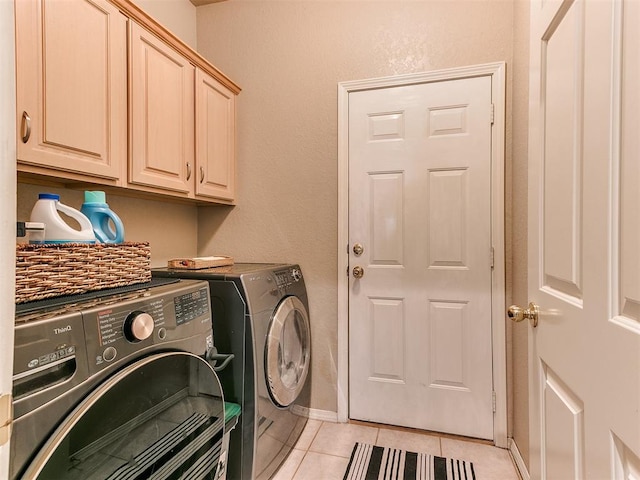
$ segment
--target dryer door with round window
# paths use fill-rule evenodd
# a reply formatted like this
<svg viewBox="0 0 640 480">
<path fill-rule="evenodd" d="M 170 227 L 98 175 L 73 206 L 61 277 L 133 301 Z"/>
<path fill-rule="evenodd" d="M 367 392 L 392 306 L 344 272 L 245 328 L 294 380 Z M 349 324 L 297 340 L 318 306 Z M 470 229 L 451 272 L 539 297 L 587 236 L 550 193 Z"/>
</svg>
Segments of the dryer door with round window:
<svg viewBox="0 0 640 480">
<path fill-rule="evenodd" d="M 102 383 L 77 406 L 59 426 L 28 466 L 23 478 L 36 479 L 100 480 L 166 478 L 194 478 L 215 480 L 218 473 L 224 434 L 224 403 L 218 377 L 209 364 L 200 357 L 184 352 L 168 352 L 148 356 L 126 367 Z"/>
<path fill-rule="evenodd" d="M 304 387 L 310 365 L 310 331 L 308 311 L 297 296 L 288 296 L 283 299 L 275 310 L 269 326 L 265 355 L 265 371 L 267 387 L 272 400 L 280 407 L 285 408 L 294 403 Z"/>
</svg>

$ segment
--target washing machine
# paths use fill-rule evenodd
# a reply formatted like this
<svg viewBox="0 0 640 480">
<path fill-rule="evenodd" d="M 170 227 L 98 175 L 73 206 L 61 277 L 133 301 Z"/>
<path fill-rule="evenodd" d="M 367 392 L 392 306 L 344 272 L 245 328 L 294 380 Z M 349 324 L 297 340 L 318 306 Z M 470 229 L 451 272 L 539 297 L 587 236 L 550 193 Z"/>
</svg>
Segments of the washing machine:
<svg viewBox="0 0 640 480">
<path fill-rule="evenodd" d="M 137 479 L 162 478 L 219 479 L 225 476 L 225 406 L 221 384 L 209 360 L 214 348 L 208 283 L 200 281 L 173 281 L 159 279 L 144 287 L 131 286 L 103 295 L 78 296 L 17 306 L 13 385 L 14 419 L 10 450 L 10 479 Z"/>
<path fill-rule="evenodd" d="M 238 426 L 231 434 L 228 464 L 228 478 L 235 480 L 266 480 L 275 473 L 295 444 L 307 422 L 310 400 L 310 388 L 311 346 L 308 298 L 302 271 L 298 265 L 282 264 L 238 263 L 229 266 L 197 270 L 155 269 L 151 272 L 154 277 L 199 279 L 208 281 L 213 309 L 213 329 L 218 347 L 235 355 L 236 359 L 229 368 L 221 373 L 221 380 L 226 398 L 241 405 L 242 412 Z"/>
</svg>

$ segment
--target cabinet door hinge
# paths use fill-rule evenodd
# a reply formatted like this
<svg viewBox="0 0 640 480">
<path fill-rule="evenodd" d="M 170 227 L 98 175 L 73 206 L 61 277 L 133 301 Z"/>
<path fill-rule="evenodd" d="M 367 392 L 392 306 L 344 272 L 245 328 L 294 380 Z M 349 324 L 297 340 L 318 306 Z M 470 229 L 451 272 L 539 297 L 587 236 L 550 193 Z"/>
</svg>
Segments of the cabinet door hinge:
<svg viewBox="0 0 640 480">
<path fill-rule="evenodd" d="M 495 104 L 492 103 L 491 105 L 490 112 L 490 122 L 492 126 L 494 124 L 495 114 Z"/>
<path fill-rule="evenodd" d="M 491 269 L 494 269 L 494 264 L 495 252 L 494 247 L 491 247 L 490 252 L 490 265 Z"/>
<path fill-rule="evenodd" d="M 492 410 L 494 414 L 496 411 L 496 393 L 494 390 L 492 393 Z"/>
</svg>

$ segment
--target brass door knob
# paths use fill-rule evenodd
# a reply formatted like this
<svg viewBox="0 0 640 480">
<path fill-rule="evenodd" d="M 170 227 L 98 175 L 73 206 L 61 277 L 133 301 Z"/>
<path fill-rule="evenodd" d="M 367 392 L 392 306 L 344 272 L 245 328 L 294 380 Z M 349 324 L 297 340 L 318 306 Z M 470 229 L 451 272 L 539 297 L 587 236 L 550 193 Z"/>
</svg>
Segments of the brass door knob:
<svg viewBox="0 0 640 480">
<path fill-rule="evenodd" d="M 360 266 L 355 266 L 352 271 L 354 278 L 362 278 L 364 274 L 364 268 Z"/>
<path fill-rule="evenodd" d="M 522 307 L 515 305 L 510 306 L 508 309 L 507 314 L 510 319 L 515 322 L 520 322 L 526 319 L 528 319 L 534 328 L 538 326 L 539 307 L 531 301 L 527 309 L 523 309 Z"/>
<path fill-rule="evenodd" d="M 364 252 L 364 248 L 360 243 L 356 243 L 353 247 L 353 251 L 356 256 L 360 256 Z"/>
</svg>

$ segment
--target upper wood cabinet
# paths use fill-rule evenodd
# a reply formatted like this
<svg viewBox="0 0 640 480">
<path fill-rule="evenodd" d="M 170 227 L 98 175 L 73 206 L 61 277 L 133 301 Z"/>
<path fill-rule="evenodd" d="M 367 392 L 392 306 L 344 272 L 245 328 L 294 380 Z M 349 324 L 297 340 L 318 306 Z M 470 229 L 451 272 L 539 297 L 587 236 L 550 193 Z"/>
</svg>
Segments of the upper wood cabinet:
<svg viewBox="0 0 640 480">
<path fill-rule="evenodd" d="M 196 119 L 196 165 L 197 169 L 196 188 L 196 196 L 230 200 L 234 199 L 235 191 L 235 94 L 211 76 L 199 69 L 196 69 L 196 101 L 195 105 Z"/>
<path fill-rule="evenodd" d="M 150 17 L 130 0 L 15 0 L 16 24 L 17 107 L 19 131 L 17 140 L 18 171 L 51 177 L 64 183 L 93 183 L 206 202 L 233 204 L 235 191 L 235 97 L 241 89 L 211 64 Z"/>
<path fill-rule="evenodd" d="M 16 23 L 17 109 L 19 130 L 17 142 L 18 170 L 36 172 L 59 172 L 60 176 L 82 179 L 90 177 L 101 183 L 119 185 L 124 174 L 127 158 L 127 56 L 126 33 L 127 18 L 112 4 L 104 0 L 81 0 L 70 2 L 51 0 L 17 0 L 15 4 Z"/>
<path fill-rule="evenodd" d="M 195 172 L 194 139 L 194 66 L 184 57 L 154 35 L 134 22 L 130 22 L 130 109 L 131 126 L 130 133 L 131 159 L 129 173 L 129 184 L 165 189 L 184 196 L 193 197 Z"/>
</svg>

